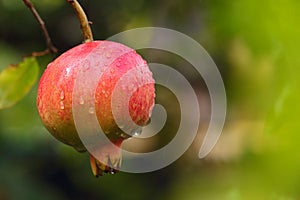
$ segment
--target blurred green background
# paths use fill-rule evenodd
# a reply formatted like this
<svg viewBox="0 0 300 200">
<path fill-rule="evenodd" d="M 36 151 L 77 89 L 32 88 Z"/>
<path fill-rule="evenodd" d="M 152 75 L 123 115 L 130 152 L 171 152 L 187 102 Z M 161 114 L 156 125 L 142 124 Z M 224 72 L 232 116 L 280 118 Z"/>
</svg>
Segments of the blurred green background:
<svg viewBox="0 0 300 200">
<path fill-rule="evenodd" d="M 198 159 L 197 155 L 206 125 L 202 122 L 199 132 L 199 137 L 181 158 L 169 166 L 158 171 L 144 174 L 130 174 L 121 172 L 115 175 L 106 175 L 98 179 L 93 177 L 89 165 L 87 154 L 81 154 L 55 140 L 45 129 L 39 119 L 35 105 L 37 83 L 24 99 L 9 109 L 0 110 L 0 199 L 164 199 L 226 199 L 230 200 L 249 199 L 270 199 L 275 200 L 300 199 L 300 169 L 299 146 L 300 138 L 299 129 L 300 75 L 299 42 L 300 0 L 234 0 L 230 1 L 220 0 L 211 1 L 201 0 L 103 0 L 97 1 L 87 0 L 81 2 L 93 24 L 92 27 L 95 39 L 103 39 L 127 29 L 148 26 L 156 26 L 170 28 L 184 33 L 201 43 L 214 60 L 223 76 L 227 94 L 228 106 L 227 118 L 223 133 L 217 145 L 208 157 L 202 160 Z M 4 69 L 8 64 L 20 62 L 22 56 L 46 48 L 44 38 L 36 21 L 21 0 L 0 0 L 0 70 Z M 33 2 L 46 23 L 54 43 L 61 53 L 82 42 L 79 24 L 73 11 L 64 0 L 35 0 Z M 170 61 L 169 56 L 151 52 L 142 52 L 145 59 L 165 62 L 179 69 L 188 65 L 179 61 Z M 169 121 L 167 128 L 161 133 L 161 140 L 155 142 L 152 146 L 172 138 L 168 132 L 178 125 L 175 116 L 168 116 L 176 122 Z M 204 118 L 209 118 L 209 106 L 205 86 L 201 86 L 199 98 L 206 111 Z M 46 56 L 38 59 L 42 72 L 53 57 Z M 162 102 L 171 94 L 162 92 L 157 98 Z"/>
</svg>

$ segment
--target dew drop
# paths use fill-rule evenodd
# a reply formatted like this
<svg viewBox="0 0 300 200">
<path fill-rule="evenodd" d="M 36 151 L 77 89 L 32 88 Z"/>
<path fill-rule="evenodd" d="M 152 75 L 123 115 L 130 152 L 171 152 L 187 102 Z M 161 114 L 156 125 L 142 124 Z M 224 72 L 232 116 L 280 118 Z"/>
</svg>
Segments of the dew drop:
<svg viewBox="0 0 300 200">
<path fill-rule="evenodd" d="M 66 70 L 66 76 L 68 76 L 70 74 L 71 68 L 67 67 L 69 68 L 66 68 L 65 72 Z"/>
<path fill-rule="evenodd" d="M 83 105 L 84 104 L 84 100 L 82 96 L 80 96 L 79 103 L 81 105 Z"/>
<path fill-rule="evenodd" d="M 102 92 L 104 95 L 106 93 L 104 89 L 103 88 Z"/>
<path fill-rule="evenodd" d="M 106 85 L 105 81 L 103 81 L 101 82 L 104 87 Z"/>
<path fill-rule="evenodd" d="M 108 94 L 106 92 L 104 96 L 107 98 L 108 96 Z"/>
<path fill-rule="evenodd" d="M 137 136 L 141 135 L 142 131 L 142 128 L 138 128 L 134 129 L 131 133 L 132 136 Z"/>
<path fill-rule="evenodd" d="M 60 94 L 60 99 L 63 100 L 64 100 L 65 96 L 65 94 L 63 90 L 62 90 Z"/>
<path fill-rule="evenodd" d="M 89 113 L 92 114 L 94 114 L 95 110 L 94 107 L 90 107 L 89 109 Z"/>
<path fill-rule="evenodd" d="M 60 101 L 60 108 L 62 111 L 65 107 L 63 101 Z"/>
</svg>

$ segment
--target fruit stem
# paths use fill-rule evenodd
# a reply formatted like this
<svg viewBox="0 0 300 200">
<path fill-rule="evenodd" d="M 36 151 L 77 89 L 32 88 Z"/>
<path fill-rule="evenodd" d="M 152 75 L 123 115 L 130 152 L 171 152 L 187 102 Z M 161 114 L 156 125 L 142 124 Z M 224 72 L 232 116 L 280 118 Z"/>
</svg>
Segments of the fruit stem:
<svg viewBox="0 0 300 200">
<path fill-rule="evenodd" d="M 44 50 L 46 51 L 39 52 L 35 52 L 31 55 L 36 56 L 40 56 L 45 55 L 49 53 L 57 53 L 58 50 L 57 49 L 53 44 L 50 37 L 44 22 L 38 13 L 34 6 L 30 1 L 31 0 L 23 0 L 24 4 L 28 7 L 38 22 L 41 27 L 42 30 L 45 38 L 48 49 Z"/>
<path fill-rule="evenodd" d="M 92 32 L 90 26 L 91 22 L 89 22 L 85 13 L 83 9 L 77 0 L 67 0 L 67 2 L 71 5 L 75 12 L 80 22 L 82 32 L 84 39 L 84 43 L 90 42 L 93 41 L 93 37 Z"/>
</svg>

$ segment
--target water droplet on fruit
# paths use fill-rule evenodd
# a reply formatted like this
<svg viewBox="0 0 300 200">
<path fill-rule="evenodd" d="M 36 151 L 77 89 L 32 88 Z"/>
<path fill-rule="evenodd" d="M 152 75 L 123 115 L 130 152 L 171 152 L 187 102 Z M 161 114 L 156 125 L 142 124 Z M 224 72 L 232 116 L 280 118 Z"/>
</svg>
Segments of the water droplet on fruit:
<svg viewBox="0 0 300 200">
<path fill-rule="evenodd" d="M 60 94 L 60 99 L 63 100 L 64 100 L 65 96 L 63 89 Z"/>
<path fill-rule="evenodd" d="M 60 101 L 60 108 L 62 111 L 65 107 L 63 101 Z"/>
<path fill-rule="evenodd" d="M 110 69 L 111 73 L 114 73 L 114 69 L 112 68 Z"/>
<path fill-rule="evenodd" d="M 89 109 L 89 113 L 92 114 L 94 114 L 95 110 L 94 107 L 90 107 Z"/>
<path fill-rule="evenodd" d="M 69 76 L 71 69 L 72 68 L 67 68 L 65 69 L 66 73 L 66 76 Z"/>
<path fill-rule="evenodd" d="M 119 63 L 121 62 L 117 62 L 116 65 L 118 67 L 120 67 L 121 64 Z"/>
<path fill-rule="evenodd" d="M 142 128 L 138 128 L 134 129 L 131 133 L 132 136 L 137 136 L 141 135 L 142 131 Z"/>
<path fill-rule="evenodd" d="M 105 81 L 103 81 L 101 82 L 104 87 L 106 85 Z"/>
<path fill-rule="evenodd" d="M 79 103 L 81 105 L 83 105 L 84 104 L 84 100 L 82 96 L 80 96 Z"/>
<path fill-rule="evenodd" d="M 108 94 L 106 92 L 104 96 L 107 97 L 108 97 Z"/>
<path fill-rule="evenodd" d="M 104 95 L 106 93 L 104 89 L 103 88 L 102 92 Z"/>
</svg>

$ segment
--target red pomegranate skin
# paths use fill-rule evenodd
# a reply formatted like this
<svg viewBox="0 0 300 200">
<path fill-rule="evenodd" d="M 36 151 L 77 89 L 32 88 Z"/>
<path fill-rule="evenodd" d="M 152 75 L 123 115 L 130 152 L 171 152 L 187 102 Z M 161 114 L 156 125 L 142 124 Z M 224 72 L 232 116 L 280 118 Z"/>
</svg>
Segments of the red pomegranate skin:
<svg viewBox="0 0 300 200">
<path fill-rule="evenodd" d="M 95 70 L 105 69 L 98 83 L 95 95 L 95 110 L 99 123 L 109 139 L 119 147 L 123 140 L 131 136 L 124 134 L 119 134 L 123 131 L 117 126 L 112 114 L 111 103 L 113 89 L 115 88 L 116 84 L 123 75 L 130 70 L 140 66 L 144 67 L 143 78 L 149 81 L 144 85 L 133 92 L 129 102 L 129 113 L 133 121 L 140 126 L 147 124 L 154 104 L 155 92 L 152 74 L 143 58 L 132 49 L 119 43 L 108 41 L 94 41 L 79 45 L 65 52 L 48 65 L 43 74 L 38 85 L 37 102 L 37 108 L 42 122 L 50 133 L 57 139 L 62 142 L 73 147 L 78 151 L 81 152 L 86 150 L 81 141 L 76 130 L 72 114 L 72 97 L 74 85 L 77 76 L 83 64 L 87 62 L 97 63 L 98 56 L 100 57 L 98 49 L 101 48 L 105 49 L 105 53 L 114 60 L 109 66 L 101 66 L 101 61 Z M 132 85 L 138 85 L 138 79 L 133 79 L 125 84 Z M 132 88 L 124 85 L 124 92 L 131 92 Z M 117 153 L 112 152 L 112 157 L 118 157 Z M 121 51 L 127 52 L 119 56 Z M 110 152 L 106 149 L 103 149 L 103 152 Z M 137 72 L 137 76 L 141 76 L 141 74 Z"/>
</svg>

